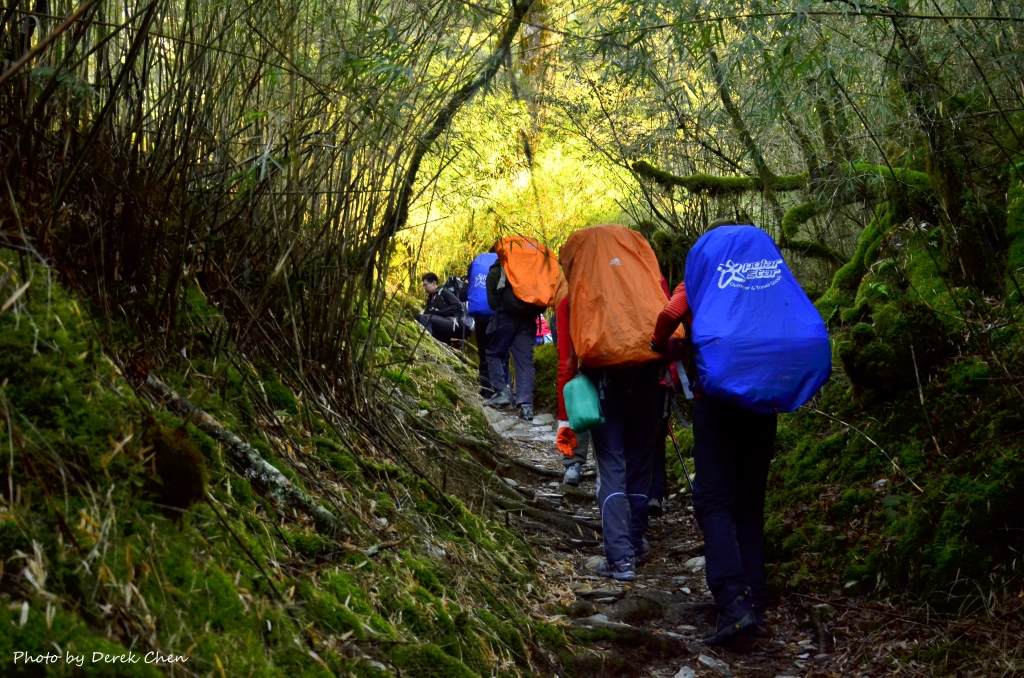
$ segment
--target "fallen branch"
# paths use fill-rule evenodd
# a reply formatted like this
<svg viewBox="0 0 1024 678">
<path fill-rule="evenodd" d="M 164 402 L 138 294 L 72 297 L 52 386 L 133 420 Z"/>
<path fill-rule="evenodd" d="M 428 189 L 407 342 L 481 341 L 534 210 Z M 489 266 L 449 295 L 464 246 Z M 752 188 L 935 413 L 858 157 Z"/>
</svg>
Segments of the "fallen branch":
<svg viewBox="0 0 1024 678">
<path fill-rule="evenodd" d="M 158 396 L 166 401 L 172 410 L 191 421 L 203 432 L 224 444 L 233 462 L 242 469 L 243 476 L 252 481 L 273 500 L 280 504 L 298 509 L 315 519 L 319 529 L 334 532 L 347 532 L 335 516 L 290 481 L 276 468 L 264 459 L 247 443 L 226 428 L 212 416 L 195 406 L 156 377 L 151 374 L 145 379 L 145 385 Z"/>
</svg>

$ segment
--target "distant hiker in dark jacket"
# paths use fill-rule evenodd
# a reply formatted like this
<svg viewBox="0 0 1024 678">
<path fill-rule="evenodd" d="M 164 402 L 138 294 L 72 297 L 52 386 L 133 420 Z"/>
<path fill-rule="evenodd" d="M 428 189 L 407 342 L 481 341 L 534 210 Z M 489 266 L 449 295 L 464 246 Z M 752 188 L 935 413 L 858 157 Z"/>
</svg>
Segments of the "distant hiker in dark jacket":
<svg viewBox="0 0 1024 678">
<path fill-rule="evenodd" d="M 433 273 L 427 273 L 422 276 L 422 286 L 428 297 L 423 314 L 417 315 L 416 320 L 427 329 L 434 338 L 444 343 L 450 343 L 453 338 L 459 334 L 459 323 L 463 310 L 462 304 L 452 292 L 445 288 L 440 286 L 438 276 Z"/>
<path fill-rule="evenodd" d="M 524 303 L 515 296 L 500 263 L 496 261 L 489 270 L 486 280 L 487 301 L 494 312 L 486 331 L 486 355 L 491 382 L 500 384 L 504 369 L 503 361 L 511 353 L 515 367 L 515 402 L 520 408 L 520 417 L 528 421 L 533 419 L 533 400 L 535 373 L 533 359 L 536 331 L 535 320 L 541 309 L 531 304 Z M 511 404 L 511 393 L 507 390 L 486 401 L 493 406 Z"/>
</svg>

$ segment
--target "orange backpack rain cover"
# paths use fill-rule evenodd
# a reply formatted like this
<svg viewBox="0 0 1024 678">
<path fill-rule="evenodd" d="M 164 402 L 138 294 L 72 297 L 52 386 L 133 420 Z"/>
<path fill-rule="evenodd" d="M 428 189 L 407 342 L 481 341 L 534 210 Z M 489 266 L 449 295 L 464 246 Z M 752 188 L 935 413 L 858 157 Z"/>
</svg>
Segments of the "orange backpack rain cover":
<svg viewBox="0 0 1024 678">
<path fill-rule="evenodd" d="M 586 367 L 622 367 L 650 362 L 661 357 L 650 349 L 649 342 L 659 314 L 668 302 L 661 285 L 661 274 L 655 254 L 641 234 L 618 225 L 600 225 L 576 231 L 560 249 L 559 260 L 569 284 L 570 314 L 570 332 L 576 354 Z"/>
<path fill-rule="evenodd" d="M 559 272 L 558 261 L 552 251 L 532 238 L 521 236 L 509 236 L 498 241 L 495 246 L 495 251 L 515 295 L 522 302 L 547 307 L 553 306 L 556 283 Z"/>
</svg>

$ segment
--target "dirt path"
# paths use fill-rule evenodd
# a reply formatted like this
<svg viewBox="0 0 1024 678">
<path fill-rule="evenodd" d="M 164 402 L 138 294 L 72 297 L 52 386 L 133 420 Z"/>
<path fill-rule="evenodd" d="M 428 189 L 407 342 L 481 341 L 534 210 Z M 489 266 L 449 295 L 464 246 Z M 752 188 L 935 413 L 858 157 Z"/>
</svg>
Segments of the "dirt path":
<svg viewBox="0 0 1024 678">
<path fill-rule="evenodd" d="M 653 557 L 637 569 L 637 581 L 624 585 L 596 575 L 595 568 L 602 557 L 599 514 L 594 500 L 595 468 L 592 458 L 584 467 L 584 480 L 577 489 L 560 484 L 563 467 L 554 444 L 557 425 L 551 415 L 539 415 L 532 425 L 515 419 L 513 412 L 484 408 L 493 427 L 509 442 L 505 452 L 516 462 L 503 478 L 525 498 L 533 513 L 510 510 L 507 517 L 535 546 L 557 599 L 551 600 L 549 613 L 571 621 L 570 635 L 585 649 L 576 658 L 578 675 L 683 678 L 690 676 L 731 676 L 770 677 L 929 675 L 907 660 L 917 642 L 898 615 L 876 605 L 870 610 L 844 602 L 799 598 L 779 601 L 765 616 L 772 638 L 738 640 L 726 648 L 705 647 L 700 638 L 715 622 L 714 606 L 704 578 L 703 541 L 686 492 L 674 487 L 664 517 L 652 519 L 649 534 Z"/>
</svg>

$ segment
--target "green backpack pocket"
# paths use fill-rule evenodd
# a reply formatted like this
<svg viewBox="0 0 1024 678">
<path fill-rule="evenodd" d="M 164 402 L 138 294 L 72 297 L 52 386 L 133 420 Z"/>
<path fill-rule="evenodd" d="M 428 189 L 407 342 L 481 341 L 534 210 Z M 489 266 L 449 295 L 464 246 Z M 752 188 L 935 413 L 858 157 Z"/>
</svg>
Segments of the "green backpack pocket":
<svg viewBox="0 0 1024 678">
<path fill-rule="evenodd" d="M 606 423 L 601 413 L 599 397 L 596 388 L 586 376 L 580 374 L 565 385 L 563 391 L 563 396 L 569 421 L 570 428 L 577 433 L 581 433 Z"/>
</svg>

